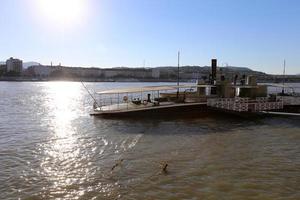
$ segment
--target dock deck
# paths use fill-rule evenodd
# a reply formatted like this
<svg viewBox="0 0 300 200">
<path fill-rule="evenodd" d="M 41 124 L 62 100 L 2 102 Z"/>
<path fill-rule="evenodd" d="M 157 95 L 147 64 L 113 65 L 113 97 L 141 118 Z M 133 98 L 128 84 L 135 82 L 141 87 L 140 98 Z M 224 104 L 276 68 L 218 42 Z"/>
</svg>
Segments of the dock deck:
<svg viewBox="0 0 300 200">
<path fill-rule="evenodd" d="M 124 113 L 135 112 L 139 112 L 153 110 L 157 110 L 170 108 L 185 107 L 199 106 L 201 105 L 206 106 L 206 102 L 183 103 L 167 102 L 162 102 L 158 105 L 152 104 L 154 103 L 140 104 L 138 105 L 131 102 L 130 103 L 112 104 L 114 105 L 103 106 L 100 108 L 95 109 L 93 113 L 91 113 L 91 115 L 95 115 L 112 114 Z"/>
</svg>

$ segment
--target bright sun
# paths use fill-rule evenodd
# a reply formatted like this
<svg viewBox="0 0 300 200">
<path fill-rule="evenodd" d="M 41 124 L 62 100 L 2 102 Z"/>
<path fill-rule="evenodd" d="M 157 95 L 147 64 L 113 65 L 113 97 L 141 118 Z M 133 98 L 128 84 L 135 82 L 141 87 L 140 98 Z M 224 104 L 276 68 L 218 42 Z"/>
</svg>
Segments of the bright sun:
<svg viewBox="0 0 300 200">
<path fill-rule="evenodd" d="M 76 23 L 81 20 L 85 13 L 86 0 L 36 0 L 38 7 L 38 8 L 47 20 L 51 21 L 53 23 L 64 25 L 70 25 Z"/>
</svg>

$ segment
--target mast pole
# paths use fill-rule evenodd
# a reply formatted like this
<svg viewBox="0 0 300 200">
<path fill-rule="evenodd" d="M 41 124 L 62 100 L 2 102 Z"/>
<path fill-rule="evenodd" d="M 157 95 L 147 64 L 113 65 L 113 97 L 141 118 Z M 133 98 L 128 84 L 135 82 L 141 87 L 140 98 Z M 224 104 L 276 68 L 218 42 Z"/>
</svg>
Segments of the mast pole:
<svg viewBox="0 0 300 200">
<path fill-rule="evenodd" d="M 177 87 L 178 85 L 177 92 L 177 100 L 179 97 L 179 83 L 180 77 L 179 77 L 180 63 L 180 51 L 178 51 L 178 61 L 177 76 Z"/>
<path fill-rule="evenodd" d="M 285 84 L 285 80 L 286 66 L 286 62 L 284 58 L 284 64 L 283 62 L 284 67 L 283 72 L 283 83 L 282 94 L 284 94 L 285 90 L 284 91 Z"/>
<path fill-rule="evenodd" d="M 82 81 L 80 81 L 82 85 L 91 97 L 94 101 L 94 104 L 98 107 L 100 107 L 96 99 L 91 93 L 88 89 L 84 84 Z"/>
</svg>

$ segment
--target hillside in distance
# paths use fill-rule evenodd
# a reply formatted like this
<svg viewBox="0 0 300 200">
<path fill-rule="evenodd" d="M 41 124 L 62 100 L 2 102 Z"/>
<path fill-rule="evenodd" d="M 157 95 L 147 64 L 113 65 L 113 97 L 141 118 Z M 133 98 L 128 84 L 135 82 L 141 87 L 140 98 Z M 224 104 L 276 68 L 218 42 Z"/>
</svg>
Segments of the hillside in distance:
<svg viewBox="0 0 300 200">
<path fill-rule="evenodd" d="M 228 66 L 226 67 L 218 67 L 218 71 L 221 73 L 226 74 L 239 74 L 252 75 L 267 75 L 266 73 L 258 71 L 251 70 L 250 68 L 244 67 Z M 184 66 L 180 67 L 180 73 L 191 73 L 210 74 L 211 72 L 211 66 L 202 66 L 204 67 L 198 66 Z M 153 68 L 162 71 L 176 71 L 177 69 L 177 67 L 171 66 L 164 66 L 160 67 Z"/>
<path fill-rule="evenodd" d="M 39 64 L 41 63 L 35 62 L 24 62 L 23 64 L 23 68 L 26 69 L 31 66 L 41 65 Z"/>
<path fill-rule="evenodd" d="M 41 63 L 35 62 L 31 61 L 33 62 L 24 62 L 23 64 L 23 68 L 26 69 L 31 66 L 41 65 L 39 64 Z M 4 65 L 7 63 L 4 61 L 0 61 L 0 65 Z"/>
<path fill-rule="evenodd" d="M 53 80 L 88 81 L 122 81 L 126 82 L 133 81 L 160 82 L 177 81 L 178 79 L 178 66 L 162 66 L 150 68 L 138 67 L 115 67 L 111 68 L 87 67 L 79 67 L 63 66 L 59 65 L 55 66 L 49 65 L 42 65 L 36 62 L 24 62 L 23 72 L 19 75 L 22 77 L 29 80 L 38 80 L 49 81 Z M 255 76 L 258 82 L 280 82 L 284 81 L 289 82 L 300 82 L 300 75 L 273 75 L 258 71 L 250 70 L 252 69 L 245 67 L 227 66 L 225 67 L 218 67 L 217 70 L 218 76 L 223 76 L 228 80 L 232 80 L 237 76 L 241 78 L 245 75 L 248 76 Z M 198 80 L 208 80 L 211 74 L 211 66 L 181 66 L 179 70 L 179 75 L 180 81 L 186 82 Z M 4 67 L 1 65 L 2 73 L 1 71 L 0 76 L 5 81 L 10 75 L 3 71 Z M 11 80 L 15 80 L 12 77 Z"/>
<path fill-rule="evenodd" d="M 267 74 L 265 72 L 255 71 L 247 67 L 229 66 L 225 66 L 227 67 L 218 67 L 219 71 L 220 71 L 225 74 L 228 73 L 233 73 L 244 74 L 248 75 L 252 73 L 254 75 L 263 75 Z M 210 66 L 193 66 L 187 65 L 185 66 L 181 66 L 180 68 L 180 72 L 183 73 L 195 73 L 208 74 L 212 71 Z M 158 67 L 145 68 L 148 69 L 155 69 L 159 70 L 163 72 L 169 71 L 170 73 L 175 72 L 177 73 L 177 66 L 156 66 Z M 93 69 L 106 70 L 121 70 L 127 69 L 131 71 L 134 71 L 138 69 L 142 69 L 142 67 L 116 67 L 108 68 L 96 67 L 92 67 Z M 43 66 L 43 65 L 39 63 L 34 61 L 29 61 L 31 62 L 23 62 L 23 69 L 25 70 L 32 66 Z M 4 65 L 7 63 L 4 61 L 0 61 L 0 65 Z M 78 67 L 71 67 L 73 68 L 89 69 L 91 68 L 83 68 L 79 66 Z M 61 66 L 64 67 L 70 67 L 72 66 Z M 48 67 L 50 66 L 44 65 Z"/>
</svg>

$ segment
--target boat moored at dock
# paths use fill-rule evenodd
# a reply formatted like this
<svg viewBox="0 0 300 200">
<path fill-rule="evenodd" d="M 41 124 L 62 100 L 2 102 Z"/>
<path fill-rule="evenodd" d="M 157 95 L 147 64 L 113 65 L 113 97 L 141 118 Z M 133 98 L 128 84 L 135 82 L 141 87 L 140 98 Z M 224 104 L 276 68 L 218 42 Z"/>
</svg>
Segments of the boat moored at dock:
<svg viewBox="0 0 300 200">
<path fill-rule="evenodd" d="M 174 85 L 170 85 L 168 86 L 151 86 L 132 88 L 116 89 L 98 92 L 97 93 L 99 96 L 98 101 L 94 103 L 94 112 L 90 115 L 106 116 L 145 113 L 154 113 L 159 114 L 171 112 L 192 110 L 195 109 L 204 110 L 206 106 L 208 95 L 197 95 L 197 88 L 207 87 L 209 86 L 186 85 L 182 85 L 178 86 Z"/>
<path fill-rule="evenodd" d="M 161 114 L 171 114 L 174 112 L 178 112 L 186 114 L 209 112 L 220 112 L 231 113 L 241 115 L 259 115 L 267 113 L 282 112 L 295 113 L 300 112 L 300 95 L 294 92 L 290 93 L 284 93 L 285 88 L 283 88 L 282 93 L 269 93 L 267 87 L 289 87 L 285 86 L 272 84 L 257 84 L 256 77 L 243 75 L 239 79 L 237 74 L 231 78 L 226 77 L 221 73 L 217 74 L 217 59 L 212 59 L 212 63 L 211 74 L 208 81 L 199 81 L 198 83 L 186 85 L 171 85 L 151 86 L 115 89 L 97 92 L 98 98 L 94 98 L 94 109 L 91 115 L 98 116 L 102 116 L 141 115 L 146 116 L 150 113 Z"/>
</svg>

